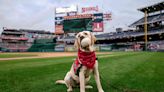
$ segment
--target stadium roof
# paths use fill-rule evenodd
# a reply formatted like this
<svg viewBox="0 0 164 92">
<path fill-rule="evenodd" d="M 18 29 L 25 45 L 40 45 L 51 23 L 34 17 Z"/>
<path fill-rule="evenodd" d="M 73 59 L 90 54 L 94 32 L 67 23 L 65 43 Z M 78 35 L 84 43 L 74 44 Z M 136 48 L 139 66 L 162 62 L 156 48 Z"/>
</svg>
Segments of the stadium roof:
<svg viewBox="0 0 164 92">
<path fill-rule="evenodd" d="M 147 13 L 151 13 L 159 11 L 163 11 L 164 9 L 164 1 L 153 5 L 138 9 L 139 11 L 143 12 L 147 11 Z M 164 21 L 164 13 L 162 12 L 160 12 L 160 13 L 152 15 L 149 15 L 147 18 L 147 23 L 153 23 L 161 21 Z M 138 25 L 144 25 L 144 17 L 136 21 L 130 25 L 128 26 L 130 27 L 134 27 Z"/>
<path fill-rule="evenodd" d="M 147 11 L 147 13 L 150 13 L 158 11 L 164 10 L 164 1 L 153 5 L 142 8 L 138 9 L 139 11 L 143 12 Z"/>
<path fill-rule="evenodd" d="M 147 23 L 150 24 L 148 23 L 153 23 L 161 21 L 164 21 L 164 13 L 160 13 L 162 14 L 158 14 L 150 16 L 147 17 Z M 138 25 L 144 25 L 144 17 L 138 20 L 132 24 L 131 23 L 130 27 L 134 27 Z"/>
<path fill-rule="evenodd" d="M 38 33 L 41 34 L 54 34 L 54 33 L 47 31 L 41 30 L 37 30 L 23 29 L 13 29 L 3 28 L 4 31 L 2 33 L 6 31 L 9 31 L 16 33 L 17 31 L 17 33 L 20 32 L 20 33 L 23 32 Z M 9 33 L 11 32 L 7 32 Z"/>
<path fill-rule="evenodd" d="M 144 36 L 144 31 L 139 31 L 141 32 L 135 31 L 123 31 L 125 32 L 117 33 L 119 32 L 110 33 L 106 33 L 95 35 L 98 41 L 99 40 L 108 40 L 119 39 L 126 38 L 137 37 Z M 152 30 L 148 31 L 148 35 L 163 34 L 164 33 L 164 29 L 154 29 L 156 30 Z M 65 37 L 64 40 L 65 41 L 74 41 L 75 37 L 73 36 L 67 36 L 69 37 Z"/>
</svg>

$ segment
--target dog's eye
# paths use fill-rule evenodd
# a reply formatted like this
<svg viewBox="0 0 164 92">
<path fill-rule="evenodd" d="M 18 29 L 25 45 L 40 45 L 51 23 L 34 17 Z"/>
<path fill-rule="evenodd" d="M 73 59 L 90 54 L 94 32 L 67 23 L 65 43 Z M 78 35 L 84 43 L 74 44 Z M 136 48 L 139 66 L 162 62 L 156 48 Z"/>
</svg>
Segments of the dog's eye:
<svg viewBox="0 0 164 92">
<path fill-rule="evenodd" d="M 84 35 L 87 35 L 87 33 L 84 33 Z"/>
</svg>

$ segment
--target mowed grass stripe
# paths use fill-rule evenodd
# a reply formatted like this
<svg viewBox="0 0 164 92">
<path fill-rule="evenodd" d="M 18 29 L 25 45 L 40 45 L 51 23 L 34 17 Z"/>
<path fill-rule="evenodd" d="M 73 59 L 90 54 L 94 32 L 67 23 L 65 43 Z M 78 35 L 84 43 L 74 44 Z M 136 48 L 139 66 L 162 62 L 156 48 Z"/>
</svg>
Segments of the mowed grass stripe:
<svg viewBox="0 0 164 92">
<path fill-rule="evenodd" d="M 112 53 L 113 56 L 109 55 L 109 58 L 106 54 L 106 57 L 99 57 L 104 55 L 98 55 L 99 59 L 99 67 L 102 78 L 103 78 L 102 83 L 105 92 L 122 92 L 122 90 L 114 89 L 116 88 L 111 87 L 111 85 L 121 89 L 130 91 L 149 92 L 162 92 L 163 90 L 164 80 L 162 76 L 164 76 L 164 74 L 162 70 L 164 65 L 163 63 L 164 59 L 160 57 L 164 55 L 163 53 L 138 52 L 136 53 L 122 52 L 117 52 Z M 63 57 L 65 58 L 59 57 L 61 58 L 53 58 L 37 59 L 15 60 L 10 61 L 0 62 L 0 92 L 60 92 L 66 92 L 66 87 L 63 85 L 56 85 L 54 84 L 55 80 L 59 79 L 63 79 L 66 73 L 70 68 L 75 57 Z M 95 82 L 93 78 L 92 77 L 90 84 L 94 86 L 94 89 L 87 90 L 87 92 L 97 92 L 97 90 Z M 79 88 L 75 88 L 74 92 L 79 92 Z"/>
<path fill-rule="evenodd" d="M 27 57 L 38 56 L 35 54 L 25 54 L 21 53 L 23 54 L 15 53 L 0 53 L 0 59 L 3 58 L 10 58 L 23 57 Z"/>
<path fill-rule="evenodd" d="M 164 72 L 163 72 L 162 68 L 164 65 L 164 58 L 162 58 L 162 56 L 164 53 L 140 53 L 137 55 L 133 56 L 119 57 L 121 58 L 116 57 L 110 58 L 110 64 L 105 64 L 109 66 L 101 67 L 100 70 L 102 70 L 102 75 L 106 76 L 107 77 L 102 77 L 106 80 L 110 80 L 106 83 L 110 84 L 109 83 L 120 89 L 127 90 L 131 92 L 135 91 L 140 92 L 163 92 L 164 78 L 161 76 L 164 76 Z M 114 91 L 119 91 L 115 89 L 112 90 L 112 92 L 113 92 Z M 103 65 L 102 63 L 101 65 Z M 118 63 L 115 63 L 116 62 Z M 101 69 L 102 68 L 104 69 Z M 107 73 L 104 73 L 105 72 Z"/>
<path fill-rule="evenodd" d="M 7 71 L 13 69 L 19 69 L 24 68 L 28 67 L 26 68 L 36 67 L 40 67 L 48 65 L 57 64 L 65 64 L 66 62 L 70 62 L 72 63 L 76 57 L 57 57 L 53 58 L 45 58 L 33 59 L 29 59 L 13 60 L 9 60 L 2 62 L 0 62 L 0 71 Z M 103 55 L 97 55 L 98 58 L 110 57 L 126 55 L 129 54 L 127 55 L 137 54 L 135 53 L 121 53 L 123 54 L 117 53 L 113 53 L 115 54 Z"/>
</svg>

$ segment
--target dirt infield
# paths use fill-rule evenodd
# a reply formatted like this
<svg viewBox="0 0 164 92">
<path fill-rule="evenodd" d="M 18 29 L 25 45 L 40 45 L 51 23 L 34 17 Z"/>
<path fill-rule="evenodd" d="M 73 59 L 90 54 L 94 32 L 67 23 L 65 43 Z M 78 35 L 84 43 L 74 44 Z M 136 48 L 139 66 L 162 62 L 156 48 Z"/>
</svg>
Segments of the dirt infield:
<svg viewBox="0 0 164 92">
<path fill-rule="evenodd" d="M 76 56 L 77 52 L 25 52 L 23 53 L 11 53 L 14 54 L 18 54 L 22 55 L 23 54 L 35 55 L 37 56 L 25 57 L 21 57 L 7 58 L 0 58 L 0 61 L 9 60 L 23 59 L 39 58 L 44 58 L 57 57 L 71 56 Z M 109 52 L 96 52 L 96 54 L 109 54 Z M 6 55 L 9 53 L 0 53 L 2 54 L 6 54 Z"/>
</svg>

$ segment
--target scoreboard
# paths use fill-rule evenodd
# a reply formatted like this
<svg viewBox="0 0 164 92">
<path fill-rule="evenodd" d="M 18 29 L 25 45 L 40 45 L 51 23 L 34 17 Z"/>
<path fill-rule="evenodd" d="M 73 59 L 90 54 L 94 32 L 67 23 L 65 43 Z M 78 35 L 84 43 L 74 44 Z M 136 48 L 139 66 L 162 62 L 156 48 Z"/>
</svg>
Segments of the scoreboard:
<svg viewBox="0 0 164 92">
<path fill-rule="evenodd" d="M 56 34 L 59 33 L 75 33 L 80 32 L 85 30 L 93 32 L 103 32 L 104 28 L 102 27 L 104 26 L 103 23 L 103 13 L 97 13 L 93 14 L 83 14 L 67 16 L 59 17 L 55 17 L 55 30 L 56 28 L 55 32 Z"/>
<path fill-rule="evenodd" d="M 65 20 L 63 22 L 63 28 L 64 32 L 76 32 L 74 33 L 86 30 L 88 31 L 92 31 L 92 18 L 81 18 L 77 19 Z"/>
</svg>

